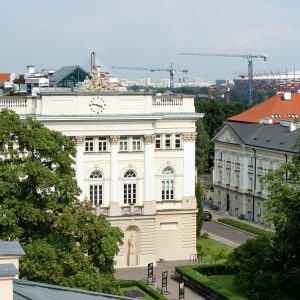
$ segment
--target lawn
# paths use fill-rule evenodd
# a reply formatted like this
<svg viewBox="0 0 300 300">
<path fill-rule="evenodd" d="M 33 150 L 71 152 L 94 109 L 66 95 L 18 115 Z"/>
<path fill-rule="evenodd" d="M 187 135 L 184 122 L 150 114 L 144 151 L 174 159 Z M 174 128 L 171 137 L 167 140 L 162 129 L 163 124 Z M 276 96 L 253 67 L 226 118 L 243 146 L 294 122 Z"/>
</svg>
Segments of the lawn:
<svg viewBox="0 0 300 300">
<path fill-rule="evenodd" d="M 270 230 L 266 230 L 241 222 L 228 218 L 221 218 L 217 220 L 219 221 L 218 222 L 229 225 L 235 228 L 251 233 L 257 236 L 264 237 L 270 237 L 270 238 L 274 236 L 274 232 Z"/>
<path fill-rule="evenodd" d="M 203 274 L 199 272 L 199 266 L 192 266 L 182 266 L 176 267 L 176 271 L 188 278 L 193 280 L 193 281 L 201 283 L 203 286 L 219 295 L 225 299 L 236 300 L 244 300 L 248 299 L 238 288 L 238 287 L 234 285 L 233 280 L 234 275 L 212 275 L 208 276 Z"/>
<path fill-rule="evenodd" d="M 205 264 L 219 263 L 217 264 L 223 263 L 227 260 L 226 259 L 225 257 L 233 251 L 233 248 L 214 240 L 202 237 L 197 240 L 197 248 L 198 256 L 203 260 L 201 261 Z"/>
</svg>

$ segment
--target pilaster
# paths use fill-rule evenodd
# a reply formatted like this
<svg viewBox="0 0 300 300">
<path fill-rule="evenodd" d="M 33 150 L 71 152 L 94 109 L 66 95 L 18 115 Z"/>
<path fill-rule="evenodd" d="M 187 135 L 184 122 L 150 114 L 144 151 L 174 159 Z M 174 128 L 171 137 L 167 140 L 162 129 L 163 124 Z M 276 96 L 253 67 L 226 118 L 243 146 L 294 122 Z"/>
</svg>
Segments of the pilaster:
<svg viewBox="0 0 300 300">
<path fill-rule="evenodd" d="M 76 177 L 77 183 L 81 190 L 81 193 L 78 200 L 83 201 L 84 197 L 83 191 L 84 189 L 84 182 L 83 165 L 83 161 L 84 145 L 85 137 L 83 136 L 77 136 L 75 137 L 76 149 L 76 155 L 75 159 L 76 163 Z"/>
<path fill-rule="evenodd" d="M 196 132 L 193 132 L 189 133 L 183 133 L 182 135 L 184 154 L 184 161 L 183 159 L 184 165 L 183 179 L 184 181 L 183 196 L 186 197 L 194 196 L 195 194 L 195 142 L 197 134 Z"/>
</svg>

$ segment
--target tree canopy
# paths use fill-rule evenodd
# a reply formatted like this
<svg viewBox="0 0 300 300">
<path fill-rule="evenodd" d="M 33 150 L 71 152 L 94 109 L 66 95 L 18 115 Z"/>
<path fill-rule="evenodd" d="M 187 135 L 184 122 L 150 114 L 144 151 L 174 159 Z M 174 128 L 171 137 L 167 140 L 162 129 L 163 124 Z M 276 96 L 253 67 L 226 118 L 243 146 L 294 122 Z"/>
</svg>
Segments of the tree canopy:
<svg viewBox="0 0 300 300">
<path fill-rule="evenodd" d="M 116 282 L 113 278 L 114 266 L 114 257 L 118 252 L 118 246 L 122 241 L 122 234 L 120 230 L 111 226 L 104 216 L 96 216 L 89 205 L 76 201 L 80 191 L 76 183 L 74 167 L 75 145 L 72 140 L 58 132 L 49 130 L 39 122 L 30 118 L 21 120 L 17 114 L 8 110 L 2 110 L 0 116 L 0 240 L 18 240 L 24 248 L 26 255 L 21 261 L 20 271 L 22 277 L 32 280 L 39 280 L 45 282 L 108 292 L 115 292 L 117 287 Z"/>
<path fill-rule="evenodd" d="M 264 207 L 265 211 L 265 221 L 274 227 L 276 232 L 273 237 L 258 238 L 250 241 L 236 249 L 230 258 L 228 265 L 236 271 L 236 283 L 244 289 L 250 299 L 276 299 L 274 292 L 285 294 L 289 294 L 298 299 L 300 298 L 300 292 L 299 288 L 300 284 L 300 208 L 300 151 L 293 159 L 293 161 L 283 164 L 277 169 L 268 173 L 264 179 L 269 191 L 268 197 L 265 201 Z"/>
</svg>

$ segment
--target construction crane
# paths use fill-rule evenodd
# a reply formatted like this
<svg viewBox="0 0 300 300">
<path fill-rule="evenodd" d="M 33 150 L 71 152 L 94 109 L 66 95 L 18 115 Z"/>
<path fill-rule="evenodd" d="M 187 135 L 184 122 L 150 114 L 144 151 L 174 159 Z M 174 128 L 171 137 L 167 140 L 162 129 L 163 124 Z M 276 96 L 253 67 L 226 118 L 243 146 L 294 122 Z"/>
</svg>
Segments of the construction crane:
<svg viewBox="0 0 300 300">
<path fill-rule="evenodd" d="M 170 88 L 173 88 L 174 86 L 174 76 L 175 72 L 187 74 L 189 70 L 185 69 L 175 69 L 173 63 L 171 63 L 169 68 L 165 67 L 159 68 L 152 67 L 154 68 L 148 67 L 137 67 L 119 66 L 112 66 L 113 69 L 118 69 L 137 70 L 143 70 L 152 72 L 161 71 L 169 72 L 170 78 Z"/>
<path fill-rule="evenodd" d="M 265 60 L 266 62 L 269 56 L 268 55 L 258 54 L 227 54 L 207 53 L 180 53 L 180 55 L 187 55 L 206 56 L 213 56 L 232 57 L 239 57 L 247 59 L 248 63 L 248 103 L 250 107 L 253 103 L 253 59 L 256 58 L 261 58 Z"/>
</svg>

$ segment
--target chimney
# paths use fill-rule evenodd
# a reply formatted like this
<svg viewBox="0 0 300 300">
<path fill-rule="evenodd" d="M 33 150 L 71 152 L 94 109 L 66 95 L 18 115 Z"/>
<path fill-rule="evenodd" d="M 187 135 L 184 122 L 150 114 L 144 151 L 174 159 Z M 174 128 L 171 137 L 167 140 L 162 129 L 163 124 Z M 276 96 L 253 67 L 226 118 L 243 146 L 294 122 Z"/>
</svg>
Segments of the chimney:
<svg viewBox="0 0 300 300">
<path fill-rule="evenodd" d="M 292 132 L 296 130 L 297 128 L 296 124 L 292 121 L 282 120 L 281 119 L 280 123 L 282 126 L 289 127 L 289 132 Z"/>
<path fill-rule="evenodd" d="M 13 279 L 17 279 L 19 274 L 18 270 L 19 268 L 19 258 L 25 254 L 23 250 L 18 242 L 4 242 L 0 241 L 0 299 L 13 300 Z"/>
<path fill-rule="evenodd" d="M 259 123 L 262 124 L 272 124 L 272 122 L 273 124 L 272 119 L 268 118 L 263 118 L 259 120 Z"/>
<path fill-rule="evenodd" d="M 281 98 L 282 100 L 287 101 L 291 100 L 292 95 L 291 92 L 284 92 L 282 97 Z"/>
<path fill-rule="evenodd" d="M 14 264 L 13 263 L 9 263 L 7 264 L 0 264 L 0 299 L 11 300 L 13 300 L 13 279 L 15 279 L 19 274 L 18 270 Z"/>
</svg>

